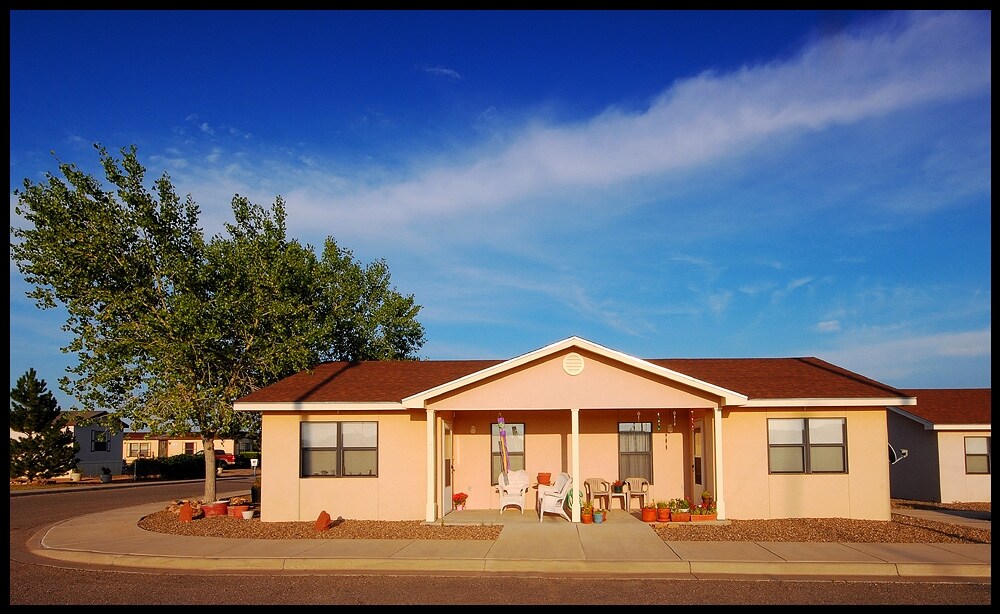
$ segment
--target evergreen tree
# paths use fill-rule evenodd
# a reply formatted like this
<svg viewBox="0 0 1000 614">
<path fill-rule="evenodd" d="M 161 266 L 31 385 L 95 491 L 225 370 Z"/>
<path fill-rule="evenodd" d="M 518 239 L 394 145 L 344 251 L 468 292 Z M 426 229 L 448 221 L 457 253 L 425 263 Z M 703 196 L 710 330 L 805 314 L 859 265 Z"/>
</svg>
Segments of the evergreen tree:
<svg viewBox="0 0 1000 614">
<path fill-rule="evenodd" d="M 66 418 L 62 416 L 57 402 L 44 380 L 38 380 L 33 367 L 19 378 L 10 393 L 10 429 L 24 434 L 21 438 L 10 437 L 10 478 L 47 479 L 64 473 L 76 467 L 79 460 L 76 455 L 80 448 L 71 431 L 66 430 Z"/>
</svg>

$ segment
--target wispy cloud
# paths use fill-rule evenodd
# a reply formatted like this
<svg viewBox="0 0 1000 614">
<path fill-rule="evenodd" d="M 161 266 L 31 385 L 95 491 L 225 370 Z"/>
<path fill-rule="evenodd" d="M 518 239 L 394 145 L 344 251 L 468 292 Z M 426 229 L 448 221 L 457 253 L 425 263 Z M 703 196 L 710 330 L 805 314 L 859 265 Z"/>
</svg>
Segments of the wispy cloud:
<svg viewBox="0 0 1000 614">
<path fill-rule="evenodd" d="M 461 79 L 461 75 L 455 70 L 438 65 L 439 66 L 420 66 L 419 68 L 425 72 L 440 77 L 444 77 L 450 79 L 457 80 Z"/>
</svg>

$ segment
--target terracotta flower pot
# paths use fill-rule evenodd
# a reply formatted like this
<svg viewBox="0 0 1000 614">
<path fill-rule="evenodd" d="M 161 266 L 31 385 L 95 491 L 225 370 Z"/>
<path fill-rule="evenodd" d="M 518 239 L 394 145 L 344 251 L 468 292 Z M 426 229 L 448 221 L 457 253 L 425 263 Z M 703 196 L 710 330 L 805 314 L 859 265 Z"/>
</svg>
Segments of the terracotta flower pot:
<svg viewBox="0 0 1000 614">
<path fill-rule="evenodd" d="M 671 518 L 671 511 L 667 508 L 657 508 L 655 513 L 656 515 L 656 520 L 663 522 L 669 522 Z"/>
<path fill-rule="evenodd" d="M 657 518 L 656 508 L 641 508 L 641 518 L 643 522 L 655 522 Z"/>
<path fill-rule="evenodd" d="M 670 522 L 689 522 L 692 520 L 692 516 L 690 512 L 670 512 Z"/>
<path fill-rule="evenodd" d="M 250 505 L 232 505 L 228 507 L 228 516 L 235 518 L 241 518 L 243 512 L 250 510 Z"/>
<path fill-rule="evenodd" d="M 711 514 L 707 514 L 691 515 L 691 521 L 695 522 L 700 521 L 712 521 L 717 520 L 717 513 L 713 513 Z"/>
<path fill-rule="evenodd" d="M 539 484 L 546 485 L 551 485 L 551 473 L 543 473 L 539 472 L 536 477 Z"/>
<path fill-rule="evenodd" d="M 217 503 L 201 505 L 205 517 L 218 516 L 226 516 L 228 512 L 228 504 L 224 502 L 215 502 Z"/>
<path fill-rule="evenodd" d="M 593 513 L 581 513 L 581 522 L 584 524 L 592 524 L 594 521 L 594 517 Z"/>
</svg>

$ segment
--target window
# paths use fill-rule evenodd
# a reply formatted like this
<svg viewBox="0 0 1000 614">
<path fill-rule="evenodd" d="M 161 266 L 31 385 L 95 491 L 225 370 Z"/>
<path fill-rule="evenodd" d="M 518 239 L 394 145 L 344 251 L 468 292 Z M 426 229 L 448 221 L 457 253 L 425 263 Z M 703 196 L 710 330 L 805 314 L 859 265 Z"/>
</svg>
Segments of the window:
<svg viewBox="0 0 1000 614">
<path fill-rule="evenodd" d="M 794 419 L 768 419 L 769 469 L 770 473 L 846 473 L 846 418 L 796 418 Z"/>
<path fill-rule="evenodd" d="M 525 423 L 505 423 L 505 439 L 507 447 L 510 471 L 525 470 Z M 500 443 L 499 424 L 494 422 L 491 426 L 491 485 L 497 485 L 499 474 L 504 471 L 500 449 Z"/>
<path fill-rule="evenodd" d="M 142 458 L 146 458 L 150 457 L 150 442 L 143 442 L 141 443 L 130 443 L 128 456 L 131 457 Z"/>
<path fill-rule="evenodd" d="M 378 477 L 378 422 L 302 422 L 301 427 L 301 477 L 353 477 L 364 476 Z"/>
<path fill-rule="evenodd" d="M 652 465 L 652 422 L 627 422 L 618 424 L 619 470 L 619 479 L 623 480 L 629 477 L 641 477 L 653 484 Z"/>
<path fill-rule="evenodd" d="M 91 430 L 91 451 L 96 452 L 105 452 L 109 451 L 109 435 L 107 430 Z"/>
<path fill-rule="evenodd" d="M 991 474 L 991 437 L 965 437 L 965 462 L 967 474 Z"/>
<path fill-rule="evenodd" d="M 184 455 L 194 455 L 195 451 L 195 442 L 184 442 Z"/>
</svg>

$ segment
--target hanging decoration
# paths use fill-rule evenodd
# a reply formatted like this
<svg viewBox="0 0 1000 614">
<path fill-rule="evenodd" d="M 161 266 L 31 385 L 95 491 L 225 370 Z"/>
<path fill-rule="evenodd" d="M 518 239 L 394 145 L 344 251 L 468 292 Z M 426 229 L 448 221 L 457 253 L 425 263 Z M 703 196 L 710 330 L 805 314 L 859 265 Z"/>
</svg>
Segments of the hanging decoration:
<svg viewBox="0 0 1000 614">
<path fill-rule="evenodd" d="M 661 425 L 660 412 L 656 412 L 656 418 L 657 430 L 659 433 L 662 429 Z"/>
<path fill-rule="evenodd" d="M 510 471 L 509 453 L 506 438 L 506 431 L 504 418 L 500 415 L 498 415 L 499 439 L 499 444 L 501 459 L 501 465 L 505 473 Z"/>
</svg>

